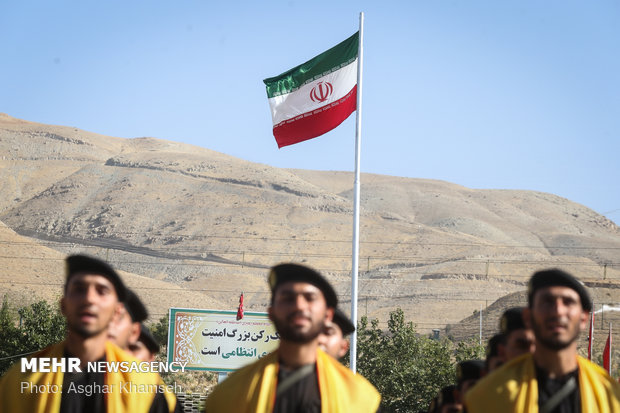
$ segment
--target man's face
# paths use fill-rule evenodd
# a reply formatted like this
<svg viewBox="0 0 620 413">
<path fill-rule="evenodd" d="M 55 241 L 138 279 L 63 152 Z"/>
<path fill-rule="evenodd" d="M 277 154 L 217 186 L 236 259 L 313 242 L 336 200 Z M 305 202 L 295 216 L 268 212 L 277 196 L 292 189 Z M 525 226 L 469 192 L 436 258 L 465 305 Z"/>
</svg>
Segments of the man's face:
<svg viewBox="0 0 620 413">
<path fill-rule="evenodd" d="M 530 329 L 525 328 L 511 331 L 507 336 L 505 344 L 500 344 L 500 352 L 502 355 L 503 362 L 507 362 L 523 354 L 529 353 L 533 353 L 535 349 L 535 341 L 534 332 Z"/>
<path fill-rule="evenodd" d="M 325 352 L 334 358 L 338 359 L 344 356 L 348 350 L 349 346 L 349 342 L 343 336 L 342 331 L 338 325 L 332 321 L 333 322 L 327 322 L 324 329 L 319 336 L 318 344 Z"/>
<path fill-rule="evenodd" d="M 64 295 L 61 300 L 61 310 L 67 321 L 68 330 L 84 338 L 89 338 L 101 334 L 105 334 L 110 323 L 119 310 L 120 306 L 114 286 L 106 277 L 86 272 L 82 272 L 73 275 L 68 282 Z"/>
<path fill-rule="evenodd" d="M 525 310 L 538 343 L 547 348 L 556 351 L 564 349 L 575 343 L 581 331 L 587 327 L 588 312 L 584 311 L 578 293 L 571 288 L 559 286 L 544 287 L 537 291 L 533 298 L 532 307 Z"/>
<path fill-rule="evenodd" d="M 135 323 L 133 322 L 129 313 L 123 305 L 118 316 L 113 319 L 109 326 L 108 335 L 109 340 L 113 342 L 121 348 L 127 350 L 131 344 L 133 344 L 138 340 L 140 333 L 140 323 Z"/>
<path fill-rule="evenodd" d="M 334 310 L 327 307 L 325 299 L 320 289 L 313 285 L 303 282 L 285 282 L 275 290 L 272 304 L 269 310 L 269 316 L 279 333 L 282 340 L 298 343 L 308 343 L 316 339 L 324 328 L 326 322 L 332 319 Z"/>
</svg>

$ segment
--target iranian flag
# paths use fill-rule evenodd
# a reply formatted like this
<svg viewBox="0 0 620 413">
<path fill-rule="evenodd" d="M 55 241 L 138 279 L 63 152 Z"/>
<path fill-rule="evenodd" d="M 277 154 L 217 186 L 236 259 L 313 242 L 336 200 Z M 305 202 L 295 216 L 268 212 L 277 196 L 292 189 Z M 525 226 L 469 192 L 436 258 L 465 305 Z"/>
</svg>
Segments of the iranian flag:
<svg viewBox="0 0 620 413">
<path fill-rule="evenodd" d="M 317 137 L 335 128 L 347 118 L 356 108 L 357 77 L 359 36 L 359 31 L 341 43 L 308 61 L 278 76 L 264 80 L 271 110 L 273 123 L 273 133 L 279 148 Z"/>
</svg>

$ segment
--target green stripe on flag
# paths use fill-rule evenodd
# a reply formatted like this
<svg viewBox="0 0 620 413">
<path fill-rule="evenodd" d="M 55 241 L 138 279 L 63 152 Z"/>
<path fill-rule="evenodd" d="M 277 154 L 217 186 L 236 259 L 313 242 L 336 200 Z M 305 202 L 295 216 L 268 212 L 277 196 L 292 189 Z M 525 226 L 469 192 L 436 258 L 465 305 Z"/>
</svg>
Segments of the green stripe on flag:
<svg viewBox="0 0 620 413">
<path fill-rule="evenodd" d="M 289 93 L 299 88 L 305 84 L 316 80 L 352 63 L 357 58 L 359 43 L 359 32 L 357 32 L 349 38 L 328 50 L 306 62 L 275 77 L 269 78 L 263 80 L 266 86 L 268 97 L 269 98 Z"/>
</svg>

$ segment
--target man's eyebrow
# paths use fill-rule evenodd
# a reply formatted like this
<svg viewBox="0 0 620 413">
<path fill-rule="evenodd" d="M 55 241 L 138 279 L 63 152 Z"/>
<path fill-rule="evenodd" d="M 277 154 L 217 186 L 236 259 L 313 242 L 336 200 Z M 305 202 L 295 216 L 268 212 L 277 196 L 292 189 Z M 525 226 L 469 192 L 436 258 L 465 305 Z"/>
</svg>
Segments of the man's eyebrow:
<svg viewBox="0 0 620 413">
<path fill-rule="evenodd" d="M 95 287 L 99 287 L 114 288 L 114 285 L 110 283 L 106 280 L 96 280 L 88 281 L 80 278 L 76 278 L 69 281 L 68 286 L 76 285 L 77 286 L 83 286 L 94 285 Z"/>
</svg>

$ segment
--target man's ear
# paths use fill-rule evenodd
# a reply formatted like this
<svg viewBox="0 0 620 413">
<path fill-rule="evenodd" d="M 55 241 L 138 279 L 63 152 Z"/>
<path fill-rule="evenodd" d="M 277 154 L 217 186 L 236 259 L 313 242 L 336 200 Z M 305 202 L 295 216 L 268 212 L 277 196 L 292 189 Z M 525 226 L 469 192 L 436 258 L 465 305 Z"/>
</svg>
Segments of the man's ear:
<svg viewBox="0 0 620 413">
<path fill-rule="evenodd" d="M 124 303 L 118 302 L 115 306 L 114 310 L 110 323 L 117 322 L 119 321 L 123 313 L 123 311 L 126 311 L 124 307 Z"/>
<path fill-rule="evenodd" d="M 584 331 L 587 327 L 588 321 L 590 317 L 590 313 L 591 312 L 583 310 L 580 317 L 580 327 L 581 331 Z"/>
<path fill-rule="evenodd" d="M 338 358 L 341 358 L 348 352 L 350 345 L 349 339 L 342 339 L 340 344 L 340 348 L 338 351 Z"/>
<path fill-rule="evenodd" d="M 269 320 L 273 321 L 272 311 L 272 307 L 270 305 L 267 310 L 268 314 L 268 316 Z"/>
<path fill-rule="evenodd" d="M 332 321 L 334 316 L 335 310 L 336 309 L 328 307 L 326 311 L 326 315 L 325 320 L 328 321 Z"/>
<path fill-rule="evenodd" d="M 138 340 L 140 336 L 141 329 L 140 326 L 141 322 L 133 322 L 131 328 L 131 333 L 129 339 L 129 343 L 131 344 L 135 344 Z"/>
</svg>

